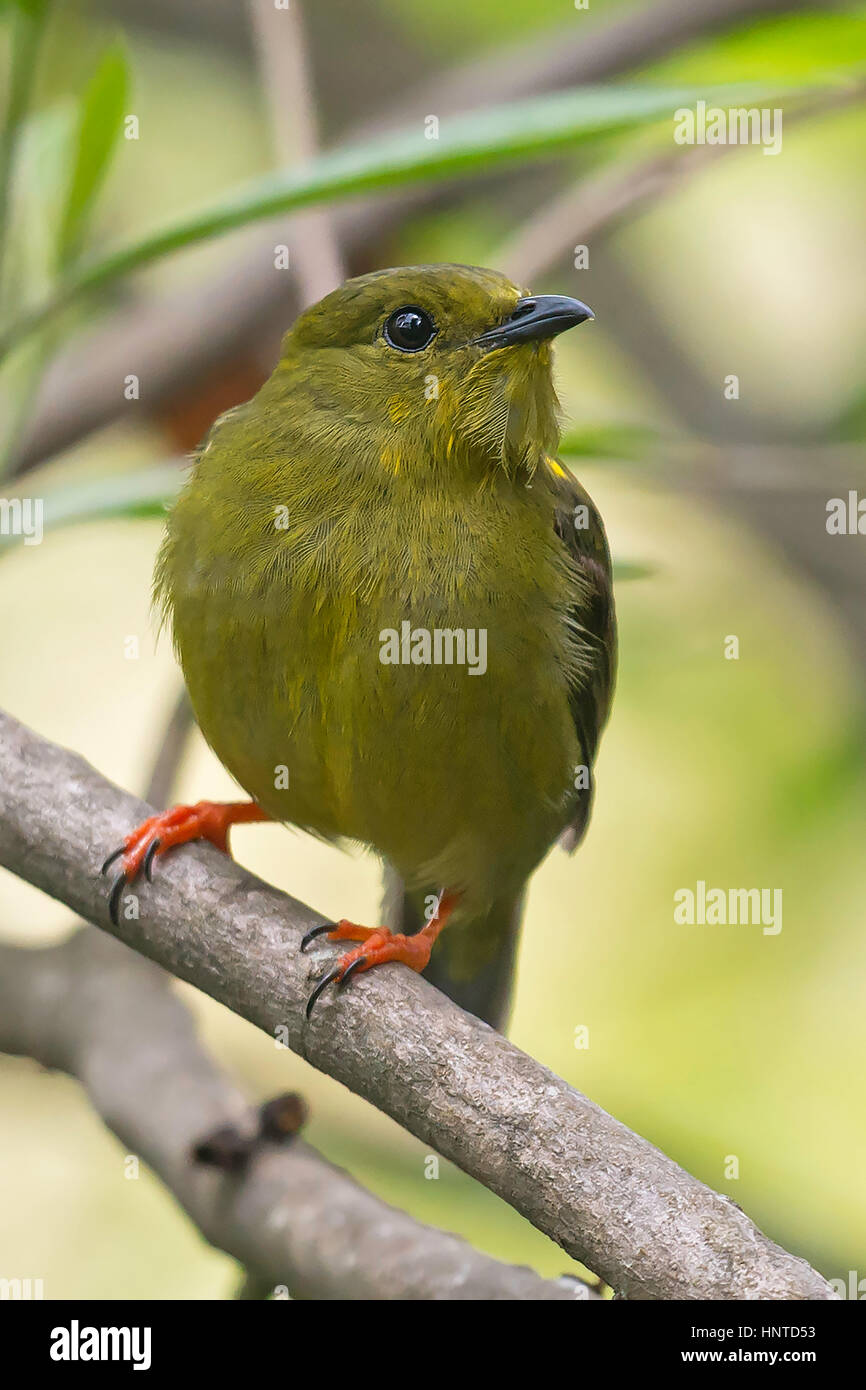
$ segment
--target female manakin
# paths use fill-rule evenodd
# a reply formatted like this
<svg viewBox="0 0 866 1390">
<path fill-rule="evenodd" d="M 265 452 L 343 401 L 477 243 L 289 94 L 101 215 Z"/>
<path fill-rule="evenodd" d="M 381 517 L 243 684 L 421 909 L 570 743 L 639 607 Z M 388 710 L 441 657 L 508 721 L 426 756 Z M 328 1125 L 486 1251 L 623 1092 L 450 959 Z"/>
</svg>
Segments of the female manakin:
<svg viewBox="0 0 866 1390">
<path fill-rule="evenodd" d="M 325 988 L 384 962 L 400 961 L 420 971 L 431 961 L 428 976 L 462 1005 L 498 1027 L 507 1006 L 522 896 L 528 877 L 557 838 L 573 849 L 586 829 L 593 792 L 593 764 L 613 691 L 616 645 L 610 559 L 603 524 L 589 496 L 556 459 L 559 431 L 551 365 L 552 338 L 593 316 L 587 306 L 569 297 L 527 294 L 499 273 L 475 267 L 441 264 L 384 270 L 350 280 L 301 315 L 285 336 L 277 368 L 253 399 L 218 418 L 197 454 L 187 483 L 171 512 L 155 575 L 155 595 L 169 621 L 197 720 L 212 749 L 253 801 L 182 806 L 148 820 L 125 839 L 110 901 L 115 915 L 125 885 L 170 847 L 201 837 L 226 850 L 229 826 L 244 821 L 277 819 L 333 841 L 360 841 L 381 855 L 388 868 L 387 927 L 367 928 L 345 920 L 307 934 L 355 944 L 337 957 L 310 997 L 307 1013 Z"/>
</svg>

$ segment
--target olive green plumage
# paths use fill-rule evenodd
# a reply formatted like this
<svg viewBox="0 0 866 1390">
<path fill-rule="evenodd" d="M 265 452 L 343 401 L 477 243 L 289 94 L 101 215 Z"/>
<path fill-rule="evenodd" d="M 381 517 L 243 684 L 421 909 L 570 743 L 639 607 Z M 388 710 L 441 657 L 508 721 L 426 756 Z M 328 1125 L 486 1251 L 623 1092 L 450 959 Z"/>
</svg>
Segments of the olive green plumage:
<svg viewBox="0 0 866 1390">
<path fill-rule="evenodd" d="M 435 948 L 428 974 L 475 1010 L 491 1017 L 506 995 L 498 963 L 509 957 L 524 883 L 552 843 L 566 832 L 576 842 L 586 822 L 591 794 L 576 769 L 592 766 L 612 689 L 615 645 L 609 558 L 601 520 L 585 493 L 554 460 L 559 430 L 548 340 L 489 347 L 474 340 L 509 317 L 523 293 L 502 276 L 475 267 L 436 265 L 377 272 L 348 282 L 300 317 L 285 337 L 280 362 L 253 400 L 218 419 L 195 459 L 190 478 L 171 514 L 157 569 L 156 595 L 168 614 L 197 719 L 212 748 L 240 784 L 272 816 L 330 839 L 363 841 L 386 859 L 405 890 L 401 919 L 420 921 L 425 896 L 444 888 L 462 892 L 461 906 Z M 382 633 L 410 629 L 486 632 L 486 670 L 473 674 L 467 664 L 385 664 Z M 400 352 L 382 334 L 390 314 L 408 304 L 430 314 L 436 335 L 423 351 Z M 479 998 L 472 977 L 488 981 Z"/>
</svg>

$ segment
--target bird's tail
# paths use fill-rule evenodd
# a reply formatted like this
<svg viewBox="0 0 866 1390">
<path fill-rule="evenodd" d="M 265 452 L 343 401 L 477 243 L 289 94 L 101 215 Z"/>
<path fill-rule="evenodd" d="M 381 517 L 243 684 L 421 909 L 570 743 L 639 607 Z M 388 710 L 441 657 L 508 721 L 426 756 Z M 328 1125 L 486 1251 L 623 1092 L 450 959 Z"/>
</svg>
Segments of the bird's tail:
<svg viewBox="0 0 866 1390">
<path fill-rule="evenodd" d="M 423 976 L 458 1005 L 503 1032 L 510 1006 L 516 950 L 523 908 L 523 898 L 523 893 L 493 903 L 482 917 L 445 927 L 434 947 Z M 393 931 L 413 935 L 426 923 L 425 900 L 430 896 L 422 892 L 407 892 L 400 877 L 390 865 L 385 865 L 384 920 Z"/>
</svg>

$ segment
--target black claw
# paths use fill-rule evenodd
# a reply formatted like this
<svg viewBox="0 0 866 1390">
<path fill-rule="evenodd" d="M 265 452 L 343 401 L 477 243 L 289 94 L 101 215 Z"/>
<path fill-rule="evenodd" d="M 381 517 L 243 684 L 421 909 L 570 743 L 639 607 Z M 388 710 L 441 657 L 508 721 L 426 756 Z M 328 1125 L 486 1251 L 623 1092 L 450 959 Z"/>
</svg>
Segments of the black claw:
<svg viewBox="0 0 866 1390">
<path fill-rule="evenodd" d="M 325 989 L 333 982 L 339 979 L 341 973 L 339 968 L 334 968 L 323 977 L 309 996 L 306 1007 L 306 1018 L 309 1019 L 313 1008 L 316 1002 Z"/>
<path fill-rule="evenodd" d="M 110 854 L 105 860 L 100 871 L 102 875 L 105 875 L 108 869 L 114 861 L 124 853 L 125 847 L 126 846 L 122 845 Z"/>
<path fill-rule="evenodd" d="M 109 898 L 109 914 L 111 919 L 115 926 L 119 926 L 119 907 L 122 894 L 127 882 L 127 877 L 125 872 L 121 872 L 115 879 L 112 886 Z"/>
<path fill-rule="evenodd" d="M 322 934 L 327 933 L 335 929 L 336 923 L 325 923 L 312 928 L 305 933 L 300 946 L 300 951 L 303 953 L 311 942 Z"/>
<path fill-rule="evenodd" d="M 157 838 L 152 841 L 147 851 L 143 863 L 144 870 L 147 880 L 152 883 L 153 879 L 152 874 L 152 868 L 154 859 L 160 847 L 161 841 Z"/>
<path fill-rule="evenodd" d="M 367 957 L 362 955 L 350 964 L 344 972 L 339 981 L 339 989 L 342 990 L 348 982 L 351 976 L 367 963 Z"/>
</svg>

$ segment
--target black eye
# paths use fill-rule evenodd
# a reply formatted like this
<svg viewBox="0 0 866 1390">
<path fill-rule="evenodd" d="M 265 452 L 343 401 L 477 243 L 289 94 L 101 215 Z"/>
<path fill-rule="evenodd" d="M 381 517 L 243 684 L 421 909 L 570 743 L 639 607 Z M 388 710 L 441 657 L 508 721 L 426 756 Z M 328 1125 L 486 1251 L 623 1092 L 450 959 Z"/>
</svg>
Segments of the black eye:
<svg viewBox="0 0 866 1390">
<path fill-rule="evenodd" d="M 422 350 L 431 342 L 437 331 L 430 315 L 423 310 L 414 306 L 406 306 L 392 312 L 384 326 L 384 336 L 389 345 L 404 352 L 416 352 Z"/>
</svg>

